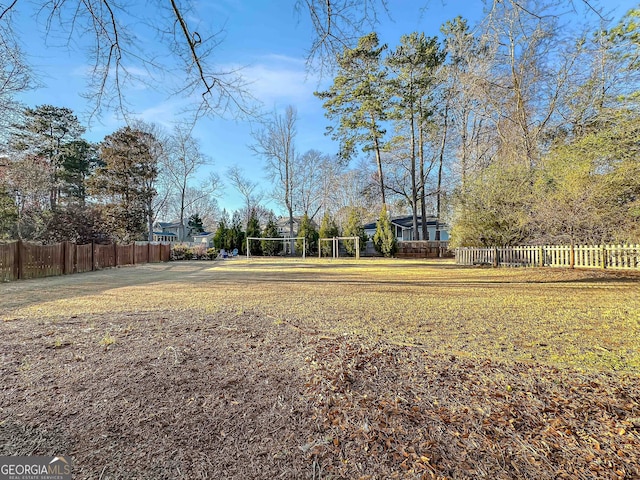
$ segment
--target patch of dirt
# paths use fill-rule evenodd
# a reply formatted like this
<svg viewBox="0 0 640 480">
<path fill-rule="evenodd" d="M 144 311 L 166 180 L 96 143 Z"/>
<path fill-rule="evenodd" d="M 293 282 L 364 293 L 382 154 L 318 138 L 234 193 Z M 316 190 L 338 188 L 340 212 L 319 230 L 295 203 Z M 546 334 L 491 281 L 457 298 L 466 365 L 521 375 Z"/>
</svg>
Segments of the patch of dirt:
<svg viewBox="0 0 640 480">
<path fill-rule="evenodd" d="M 3 323 L 0 348 L 0 455 L 72 455 L 76 479 L 298 479 L 485 478 L 489 479 L 640 478 L 640 379 L 637 375 L 587 374 L 532 364 L 504 364 L 438 355 L 413 347 L 371 342 L 352 336 L 328 337 L 254 311 L 227 309 L 212 315 L 168 311 L 95 317 L 18 320 Z"/>
<path fill-rule="evenodd" d="M 303 396 L 305 379 L 301 375 L 301 359 L 295 355 L 300 349 L 300 334 L 274 325 L 272 320 L 248 314 L 223 313 L 215 318 L 183 319 L 171 311 L 152 315 L 131 315 L 115 318 L 60 319 L 35 325 L 29 321 L 5 322 L 0 342 L 2 382 L 0 388 L 0 455 L 70 454 L 74 461 L 74 479 L 90 479 L 299 478 L 309 468 L 305 453 L 298 448 L 311 432 L 307 403 Z M 108 334 L 114 343 L 104 342 Z"/>
</svg>

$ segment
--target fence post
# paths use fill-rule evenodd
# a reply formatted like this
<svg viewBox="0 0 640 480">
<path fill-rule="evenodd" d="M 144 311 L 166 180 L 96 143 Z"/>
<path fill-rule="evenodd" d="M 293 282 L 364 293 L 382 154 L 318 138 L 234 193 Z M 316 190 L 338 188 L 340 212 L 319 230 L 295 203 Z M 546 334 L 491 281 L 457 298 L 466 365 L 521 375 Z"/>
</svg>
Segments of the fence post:
<svg viewBox="0 0 640 480">
<path fill-rule="evenodd" d="M 61 242 L 62 246 L 62 266 L 61 271 L 62 275 L 68 274 L 67 273 L 67 262 L 68 260 L 67 241 L 63 241 L 65 242 Z"/>
<path fill-rule="evenodd" d="M 95 271 L 96 269 L 96 259 L 97 261 L 95 250 L 96 247 L 95 240 L 92 240 L 91 245 L 91 251 L 92 267 L 92 271 Z"/>
<path fill-rule="evenodd" d="M 539 267 L 544 267 L 544 248 L 543 246 L 539 246 L 538 252 L 539 256 L 539 260 L 538 258 L 539 263 Z"/>
<path fill-rule="evenodd" d="M 118 259 L 118 246 L 117 242 L 114 242 L 114 265 L 112 266 L 116 267 L 119 266 Z"/>
<path fill-rule="evenodd" d="M 148 249 L 147 258 L 147 263 L 151 263 L 151 242 L 147 242 L 147 251 Z"/>
<path fill-rule="evenodd" d="M 573 269 L 575 268 L 575 249 L 574 244 L 575 243 L 571 242 L 570 247 L 570 268 Z"/>
<path fill-rule="evenodd" d="M 607 268 L 606 249 L 606 245 L 602 245 L 601 249 L 602 263 L 602 269 L 606 269 Z"/>
<path fill-rule="evenodd" d="M 23 269 L 22 250 L 22 240 L 17 240 L 14 261 L 14 271 L 15 276 L 18 280 L 22 278 Z"/>
<path fill-rule="evenodd" d="M 496 268 L 499 266 L 498 251 L 498 247 L 494 245 L 493 250 L 494 255 L 493 262 L 493 267 Z"/>
</svg>

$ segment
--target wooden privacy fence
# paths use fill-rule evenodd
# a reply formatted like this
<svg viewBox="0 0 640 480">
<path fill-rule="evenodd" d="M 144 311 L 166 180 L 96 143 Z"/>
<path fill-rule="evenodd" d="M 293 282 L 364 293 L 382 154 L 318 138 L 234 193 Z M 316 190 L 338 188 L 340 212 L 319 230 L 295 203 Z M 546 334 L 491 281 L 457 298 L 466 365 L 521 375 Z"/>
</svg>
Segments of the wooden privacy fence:
<svg viewBox="0 0 640 480">
<path fill-rule="evenodd" d="M 640 244 L 632 245 L 603 245 L 521 246 L 482 248 L 470 247 L 460 247 L 455 249 L 455 255 L 456 263 L 462 265 L 480 265 L 485 264 L 495 266 L 540 266 L 578 268 L 605 268 L 628 269 L 640 269 Z"/>
<path fill-rule="evenodd" d="M 397 257 L 402 258 L 434 258 L 451 257 L 452 255 L 448 248 L 448 241 L 423 241 L 398 241 L 398 248 Z"/>
<path fill-rule="evenodd" d="M 41 245 L 20 241 L 0 245 L 0 281 L 8 281 L 86 272 L 116 266 L 170 261 L 170 243 L 140 242 L 125 245 L 115 244 L 94 244 L 77 245 L 71 242 L 66 242 L 50 245 Z"/>
</svg>

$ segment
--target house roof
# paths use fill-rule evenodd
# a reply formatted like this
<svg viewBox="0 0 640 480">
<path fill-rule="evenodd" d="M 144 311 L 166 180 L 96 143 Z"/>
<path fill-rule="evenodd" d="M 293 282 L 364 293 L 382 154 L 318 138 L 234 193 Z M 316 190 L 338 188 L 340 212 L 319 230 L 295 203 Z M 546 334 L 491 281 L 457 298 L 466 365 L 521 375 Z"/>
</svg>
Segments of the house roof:
<svg viewBox="0 0 640 480">
<path fill-rule="evenodd" d="M 174 237 L 178 235 L 174 234 L 176 233 L 163 231 L 157 232 L 159 231 L 154 231 L 153 233 L 154 235 L 163 236 L 172 236 Z"/>
<path fill-rule="evenodd" d="M 391 219 L 391 223 L 403 229 L 413 229 L 413 216 L 404 216 L 402 217 L 396 217 Z M 432 216 L 427 216 L 427 220 L 426 222 L 428 226 L 437 226 L 442 227 L 446 225 L 438 221 L 436 217 Z M 372 222 L 364 225 L 364 230 L 375 230 L 378 222 Z M 418 217 L 418 227 L 422 227 L 422 221 L 420 217 Z"/>
<path fill-rule="evenodd" d="M 413 216 L 407 216 L 403 217 L 399 217 L 391 219 L 392 223 L 404 229 L 408 229 L 413 228 Z M 436 217 L 432 216 L 427 216 L 427 222 L 426 220 L 427 225 L 437 226 L 438 222 Z M 419 228 L 422 224 L 422 220 L 419 216 L 417 221 Z"/>
<path fill-rule="evenodd" d="M 280 228 L 284 228 L 289 226 L 289 217 L 280 217 L 277 221 L 277 226 Z M 300 225 L 302 220 L 302 217 L 293 217 L 293 223 L 294 227 Z M 311 224 L 315 227 L 317 228 L 317 224 L 314 220 L 310 220 Z"/>
<path fill-rule="evenodd" d="M 191 235 L 194 237 L 192 238 L 201 237 L 205 237 L 214 235 L 214 232 L 202 232 L 202 233 Z"/>
<path fill-rule="evenodd" d="M 288 226 L 289 224 L 289 217 L 279 217 L 276 222 L 278 226 Z M 293 224 L 299 224 L 301 220 L 300 217 L 293 217 Z"/>
<path fill-rule="evenodd" d="M 176 228 L 181 227 L 183 226 L 179 223 L 181 222 L 156 222 L 156 226 L 157 225 L 161 228 Z"/>
</svg>

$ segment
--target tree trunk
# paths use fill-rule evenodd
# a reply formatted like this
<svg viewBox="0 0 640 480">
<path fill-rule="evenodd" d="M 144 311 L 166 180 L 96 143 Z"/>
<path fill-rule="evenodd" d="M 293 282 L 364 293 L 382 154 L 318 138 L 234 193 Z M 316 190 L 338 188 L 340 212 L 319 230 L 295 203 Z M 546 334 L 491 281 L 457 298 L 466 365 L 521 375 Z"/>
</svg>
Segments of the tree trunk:
<svg viewBox="0 0 640 480">
<path fill-rule="evenodd" d="M 381 160 L 380 150 L 377 138 L 374 141 L 375 146 L 375 150 L 376 160 L 379 178 L 382 203 L 385 207 L 386 205 L 385 189 L 384 185 L 383 174 Z"/>
<path fill-rule="evenodd" d="M 426 209 L 426 182 L 425 173 L 424 150 L 424 127 L 422 119 L 423 119 L 423 109 L 420 101 L 419 108 L 419 116 L 420 122 L 418 126 L 418 154 L 420 166 L 420 198 L 421 210 L 422 232 L 422 240 L 428 240 L 428 231 Z"/>
<path fill-rule="evenodd" d="M 415 125 L 414 106 L 411 104 L 411 175 L 412 189 L 411 194 L 412 216 L 413 225 L 412 226 L 412 240 L 419 240 L 419 236 L 417 212 L 418 193 L 417 188 L 416 173 L 416 159 L 415 136 Z"/>
<path fill-rule="evenodd" d="M 440 222 L 441 212 L 441 198 L 442 194 L 441 190 L 442 186 L 442 178 L 444 158 L 444 154 L 446 146 L 448 130 L 448 113 L 449 107 L 448 102 L 445 105 L 443 132 L 441 146 L 439 156 L 438 178 L 436 198 L 436 225 L 435 240 L 440 241 L 440 232 L 438 227 Z"/>
<path fill-rule="evenodd" d="M 153 214 L 152 199 L 150 199 L 147 204 L 147 219 L 148 237 L 148 241 L 151 242 L 153 241 Z"/>
</svg>

